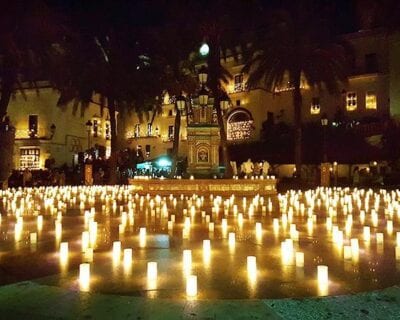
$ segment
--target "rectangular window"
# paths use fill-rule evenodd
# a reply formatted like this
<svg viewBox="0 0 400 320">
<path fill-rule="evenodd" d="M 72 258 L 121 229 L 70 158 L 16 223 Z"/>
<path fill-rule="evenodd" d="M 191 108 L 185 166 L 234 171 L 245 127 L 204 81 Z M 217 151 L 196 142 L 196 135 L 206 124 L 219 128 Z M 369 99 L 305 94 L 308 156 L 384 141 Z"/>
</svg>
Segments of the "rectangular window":
<svg viewBox="0 0 400 320">
<path fill-rule="evenodd" d="M 93 122 L 93 135 L 94 137 L 98 137 L 99 129 L 99 121 L 94 119 Z"/>
<path fill-rule="evenodd" d="M 376 93 L 372 91 L 368 91 L 367 93 L 366 91 L 366 98 L 365 96 L 366 105 L 366 109 L 376 110 L 377 108 L 377 98 Z"/>
<path fill-rule="evenodd" d="M 234 92 L 240 92 L 244 90 L 243 75 L 244 74 L 238 74 L 234 76 Z"/>
<path fill-rule="evenodd" d="M 353 111 L 357 109 L 357 94 L 354 92 L 347 92 L 346 97 L 346 110 L 349 111 Z"/>
<path fill-rule="evenodd" d="M 168 128 L 168 139 L 172 140 L 174 137 L 174 126 L 172 125 L 171 124 Z"/>
<path fill-rule="evenodd" d="M 24 168 L 33 169 L 39 169 L 40 167 L 40 149 L 35 147 L 29 147 L 27 148 L 21 148 L 20 151 L 20 169 L 26 169 Z"/>
<path fill-rule="evenodd" d="M 136 124 L 135 127 L 134 133 L 134 137 L 136 138 L 140 137 L 140 124 Z"/>
<path fill-rule="evenodd" d="M 312 100 L 311 105 L 310 112 L 312 115 L 316 115 L 320 114 L 320 102 L 319 97 L 313 97 Z"/>
<path fill-rule="evenodd" d="M 152 123 L 148 123 L 147 126 L 147 136 L 152 136 Z"/>
<path fill-rule="evenodd" d="M 146 157 L 149 157 L 150 156 L 151 146 L 149 145 L 145 145 L 145 151 Z"/>
<path fill-rule="evenodd" d="M 36 137 L 38 132 L 38 115 L 29 115 L 29 136 L 32 137 Z"/>
<path fill-rule="evenodd" d="M 106 121 L 105 126 L 105 136 L 106 140 L 110 140 L 111 138 L 111 131 L 110 122 L 108 121 Z"/>
</svg>

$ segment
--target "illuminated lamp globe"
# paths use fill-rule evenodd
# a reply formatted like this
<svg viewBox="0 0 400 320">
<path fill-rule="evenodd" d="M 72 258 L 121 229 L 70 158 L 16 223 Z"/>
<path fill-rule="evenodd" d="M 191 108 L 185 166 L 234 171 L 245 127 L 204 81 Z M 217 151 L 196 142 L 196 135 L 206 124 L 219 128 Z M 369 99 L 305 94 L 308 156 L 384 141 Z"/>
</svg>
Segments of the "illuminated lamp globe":
<svg viewBox="0 0 400 320">
<path fill-rule="evenodd" d="M 176 103 L 177 109 L 181 112 L 183 112 L 185 109 L 186 101 L 184 97 L 180 95 L 176 99 Z"/>
<path fill-rule="evenodd" d="M 224 94 L 220 100 L 220 107 L 222 111 L 226 111 L 229 107 L 229 100 L 228 96 L 224 93 Z"/>
<path fill-rule="evenodd" d="M 199 104 L 202 106 L 206 106 L 208 102 L 208 92 L 204 87 L 200 90 L 199 95 Z"/>
<path fill-rule="evenodd" d="M 200 55 L 203 56 L 207 56 L 209 54 L 209 50 L 210 50 L 208 45 L 207 43 L 203 43 L 200 48 L 199 51 Z"/>
<path fill-rule="evenodd" d="M 208 74 L 207 69 L 204 65 L 199 69 L 198 74 L 199 81 L 201 84 L 205 84 L 207 82 Z"/>
</svg>

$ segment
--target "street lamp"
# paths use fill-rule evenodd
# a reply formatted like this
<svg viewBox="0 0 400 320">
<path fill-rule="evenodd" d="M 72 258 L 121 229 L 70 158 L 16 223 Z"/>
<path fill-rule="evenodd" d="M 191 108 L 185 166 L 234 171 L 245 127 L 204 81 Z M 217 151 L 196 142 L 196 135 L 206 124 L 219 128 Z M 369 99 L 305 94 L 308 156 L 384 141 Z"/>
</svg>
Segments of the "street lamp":
<svg viewBox="0 0 400 320">
<path fill-rule="evenodd" d="M 185 110 L 186 105 L 186 101 L 185 97 L 184 97 L 181 95 L 176 98 L 176 105 L 179 112 L 180 110 L 180 113 L 183 113 Z"/>
<path fill-rule="evenodd" d="M 93 124 L 91 121 L 92 120 L 88 120 L 86 123 L 86 127 L 88 136 L 88 149 L 90 149 L 90 137 Z"/>
<path fill-rule="evenodd" d="M 207 106 L 208 102 L 209 93 L 208 92 L 203 86 L 202 88 L 199 92 L 199 104 L 202 106 Z"/>
<path fill-rule="evenodd" d="M 207 69 L 204 65 L 199 69 L 198 76 L 200 84 L 204 85 L 207 81 L 208 75 Z"/>
<path fill-rule="evenodd" d="M 224 92 L 221 98 L 219 103 L 220 105 L 221 110 L 224 112 L 229 108 L 229 98 L 225 92 Z"/>
<path fill-rule="evenodd" d="M 326 114 L 324 113 L 321 117 L 321 123 L 323 130 L 323 163 L 327 163 L 327 139 L 326 134 L 328 123 L 328 119 Z"/>
</svg>

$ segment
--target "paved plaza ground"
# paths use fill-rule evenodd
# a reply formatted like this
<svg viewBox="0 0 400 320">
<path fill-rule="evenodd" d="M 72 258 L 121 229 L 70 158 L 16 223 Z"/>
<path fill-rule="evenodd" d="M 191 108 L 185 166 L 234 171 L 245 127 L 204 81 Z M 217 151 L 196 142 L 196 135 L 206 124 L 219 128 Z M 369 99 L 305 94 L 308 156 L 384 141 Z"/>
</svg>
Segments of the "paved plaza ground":
<svg viewBox="0 0 400 320">
<path fill-rule="evenodd" d="M 379 291 L 350 295 L 319 298 L 295 299 L 245 300 L 210 300 L 194 301 L 159 299 L 148 299 L 139 297 L 96 294 L 68 290 L 57 287 L 42 285 L 35 282 L 28 281 L 0 287 L 0 319 L 141 319 L 205 319 L 337 319 L 400 319 L 400 287 L 396 286 Z"/>
</svg>

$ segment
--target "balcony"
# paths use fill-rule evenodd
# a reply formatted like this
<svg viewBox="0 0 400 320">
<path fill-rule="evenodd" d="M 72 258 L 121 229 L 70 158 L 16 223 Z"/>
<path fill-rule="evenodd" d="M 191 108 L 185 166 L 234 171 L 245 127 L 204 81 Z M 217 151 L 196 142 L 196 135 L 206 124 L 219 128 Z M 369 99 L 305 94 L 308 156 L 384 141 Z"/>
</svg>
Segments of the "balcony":
<svg viewBox="0 0 400 320">
<path fill-rule="evenodd" d="M 36 133 L 31 133 L 28 128 L 19 129 L 18 127 L 16 130 L 16 134 L 15 138 L 18 140 L 30 139 L 47 140 L 51 139 L 52 135 L 51 130 L 46 128 L 39 127 L 39 128 Z"/>
</svg>

